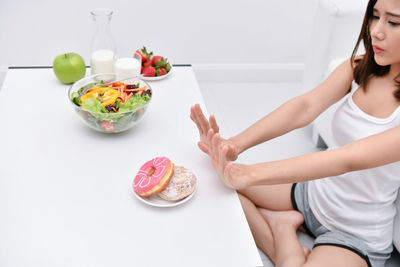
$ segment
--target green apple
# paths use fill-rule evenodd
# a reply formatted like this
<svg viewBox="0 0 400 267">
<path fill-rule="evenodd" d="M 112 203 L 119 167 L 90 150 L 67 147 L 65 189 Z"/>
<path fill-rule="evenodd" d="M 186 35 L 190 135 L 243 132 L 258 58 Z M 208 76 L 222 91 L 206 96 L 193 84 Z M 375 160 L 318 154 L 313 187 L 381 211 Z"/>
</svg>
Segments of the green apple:
<svg viewBox="0 0 400 267">
<path fill-rule="evenodd" d="M 53 62 L 53 69 L 56 76 L 62 83 L 67 84 L 71 84 L 84 77 L 86 72 L 86 68 L 85 63 L 82 57 L 76 53 L 66 53 L 56 57 Z"/>
</svg>

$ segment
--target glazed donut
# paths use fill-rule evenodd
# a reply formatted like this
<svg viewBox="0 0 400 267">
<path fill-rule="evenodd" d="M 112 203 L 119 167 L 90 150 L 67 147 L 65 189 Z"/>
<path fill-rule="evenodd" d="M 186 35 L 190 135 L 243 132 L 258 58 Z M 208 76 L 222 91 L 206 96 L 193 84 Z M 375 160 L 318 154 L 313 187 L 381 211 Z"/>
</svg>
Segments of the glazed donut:
<svg viewBox="0 0 400 267">
<path fill-rule="evenodd" d="M 174 165 L 168 158 L 164 157 L 157 157 L 147 162 L 141 167 L 139 171 L 135 177 L 132 185 L 135 192 L 139 195 L 143 197 L 147 197 L 160 192 L 167 186 L 172 176 L 174 169 Z"/>
<path fill-rule="evenodd" d="M 196 187 L 196 177 L 191 171 L 186 168 L 179 166 L 174 166 L 174 173 L 169 183 L 164 190 L 159 193 L 158 196 L 166 200 L 170 201 L 174 201 L 182 199 L 188 196 L 193 193 Z"/>
</svg>

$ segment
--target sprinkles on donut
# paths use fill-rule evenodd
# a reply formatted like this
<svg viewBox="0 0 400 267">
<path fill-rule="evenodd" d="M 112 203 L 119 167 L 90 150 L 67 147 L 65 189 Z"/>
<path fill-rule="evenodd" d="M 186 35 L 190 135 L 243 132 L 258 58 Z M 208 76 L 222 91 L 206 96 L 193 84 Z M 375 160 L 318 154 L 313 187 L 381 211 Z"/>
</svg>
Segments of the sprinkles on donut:
<svg viewBox="0 0 400 267">
<path fill-rule="evenodd" d="M 158 196 L 165 200 L 170 201 L 177 201 L 187 197 L 193 193 L 196 187 L 196 177 L 193 172 L 188 169 L 184 167 L 174 165 L 174 172 L 172 177 L 166 188 L 159 193 L 158 192 Z"/>
</svg>

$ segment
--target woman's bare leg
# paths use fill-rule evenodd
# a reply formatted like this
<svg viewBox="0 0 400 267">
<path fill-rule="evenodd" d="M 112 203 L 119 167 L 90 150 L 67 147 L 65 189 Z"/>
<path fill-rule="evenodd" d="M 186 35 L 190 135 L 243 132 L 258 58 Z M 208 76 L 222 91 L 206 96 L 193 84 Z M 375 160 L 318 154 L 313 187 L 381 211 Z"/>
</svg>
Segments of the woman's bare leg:
<svg viewBox="0 0 400 267">
<path fill-rule="evenodd" d="M 265 219 L 260 212 L 258 208 L 274 210 L 293 210 L 290 195 L 292 186 L 290 183 L 285 185 L 278 185 L 264 186 L 250 187 L 246 189 L 237 191 L 241 202 L 244 212 L 257 246 L 275 263 L 275 252 L 274 239 L 270 227 Z"/>
<path fill-rule="evenodd" d="M 252 202 L 247 198 L 239 193 L 238 195 L 248 223 L 254 239 L 257 246 L 259 248 L 269 257 L 272 262 L 275 262 L 275 250 L 273 236 L 270 228 L 268 224 L 256 207 L 253 202 Z"/>
<path fill-rule="evenodd" d="M 304 219 L 303 215 L 299 212 L 295 211 L 271 211 L 264 209 L 260 209 L 260 212 L 267 221 L 273 234 L 275 243 L 275 263 L 277 267 L 294 267 L 301 266 L 307 261 L 303 248 L 298 239 L 296 232 L 299 226 L 303 223 Z"/>
<path fill-rule="evenodd" d="M 350 250 L 345 248 L 330 245 L 318 246 L 308 255 L 304 255 L 304 247 L 301 246 L 296 234 L 296 230 L 303 221 L 303 217 L 302 214 L 296 211 L 285 211 L 281 212 L 273 211 L 269 211 L 264 209 L 260 209 L 261 213 L 268 222 L 274 237 L 276 264 L 277 267 L 299 267 L 303 266 L 312 267 L 321 267 L 319 266 L 330 267 L 344 266 L 353 267 L 367 267 L 367 262 L 357 254 Z"/>
<path fill-rule="evenodd" d="M 252 186 L 241 190 L 238 190 L 238 194 L 239 193 L 247 198 L 252 202 L 258 207 L 266 209 L 279 211 L 288 210 L 294 210 L 291 201 L 291 194 L 292 184 L 281 184 L 279 185 Z"/>
</svg>

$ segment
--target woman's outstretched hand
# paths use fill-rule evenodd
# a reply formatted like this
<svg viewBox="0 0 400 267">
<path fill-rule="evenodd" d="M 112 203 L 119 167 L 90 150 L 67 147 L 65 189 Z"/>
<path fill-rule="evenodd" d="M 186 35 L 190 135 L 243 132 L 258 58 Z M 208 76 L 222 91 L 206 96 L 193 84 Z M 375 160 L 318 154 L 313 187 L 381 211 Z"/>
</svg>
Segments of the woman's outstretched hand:
<svg viewBox="0 0 400 267">
<path fill-rule="evenodd" d="M 248 166 L 232 163 L 232 161 L 236 160 L 238 156 L 237 150 L 234 144 L 228 140 L 221 138 L 219 132 L 219 128 L 213 115 L 207 120 L 202 111 L 199 104 L 197 104 L 191 108 L 190 118 L 196 123 L 200 136 L 200 140 L 198 143 L 199 148 L 211 157 L 212 164 L 225 184 L 229 187 L 235 189 L 241 189 L 247 186 L 248 176 Z"/>
<path fill-rule="evenodd" d="M 234 189 L 241 189 L 245 188 L 248 184 L 249 178 L 248 179 L 249 173 L 247 170 L 248 166 L 237 164 L 232 163 L 228 158 L 228 152 L 233 150 L 230 144 L 222 144 L 222 139 L 219 133 L 215 133 L 211 128 L 207 137 L 209 145 L 209 155 L 211 159 L 213 167 L 215 168 L 225 184 L 227 186 Z"/>
<path fill-rule="evenodd" d="M 205 153 L 211 156 L 210 153 L 210 148 L 211 142 L 209 137 L 216 133 L 219 133 L 219 127 L 214 116 L 212 114 L 208 121 L 206 117 L 205 117 L 201 109 L 199 103 L 191 107 L 191 112 L 190 117 L 197 127 L 199 131 L 200 136 L 200 140 L 198 143 L 199 148 Z M 227 140 L 220 137 L 216 146 L 221 147 L 224 145 L 229 145 L 228 150 L 226 154 L 227 159 L 233 161 L 237 159 L 238 155 L 236 147 L 232 143 Z"/>
</svg>

